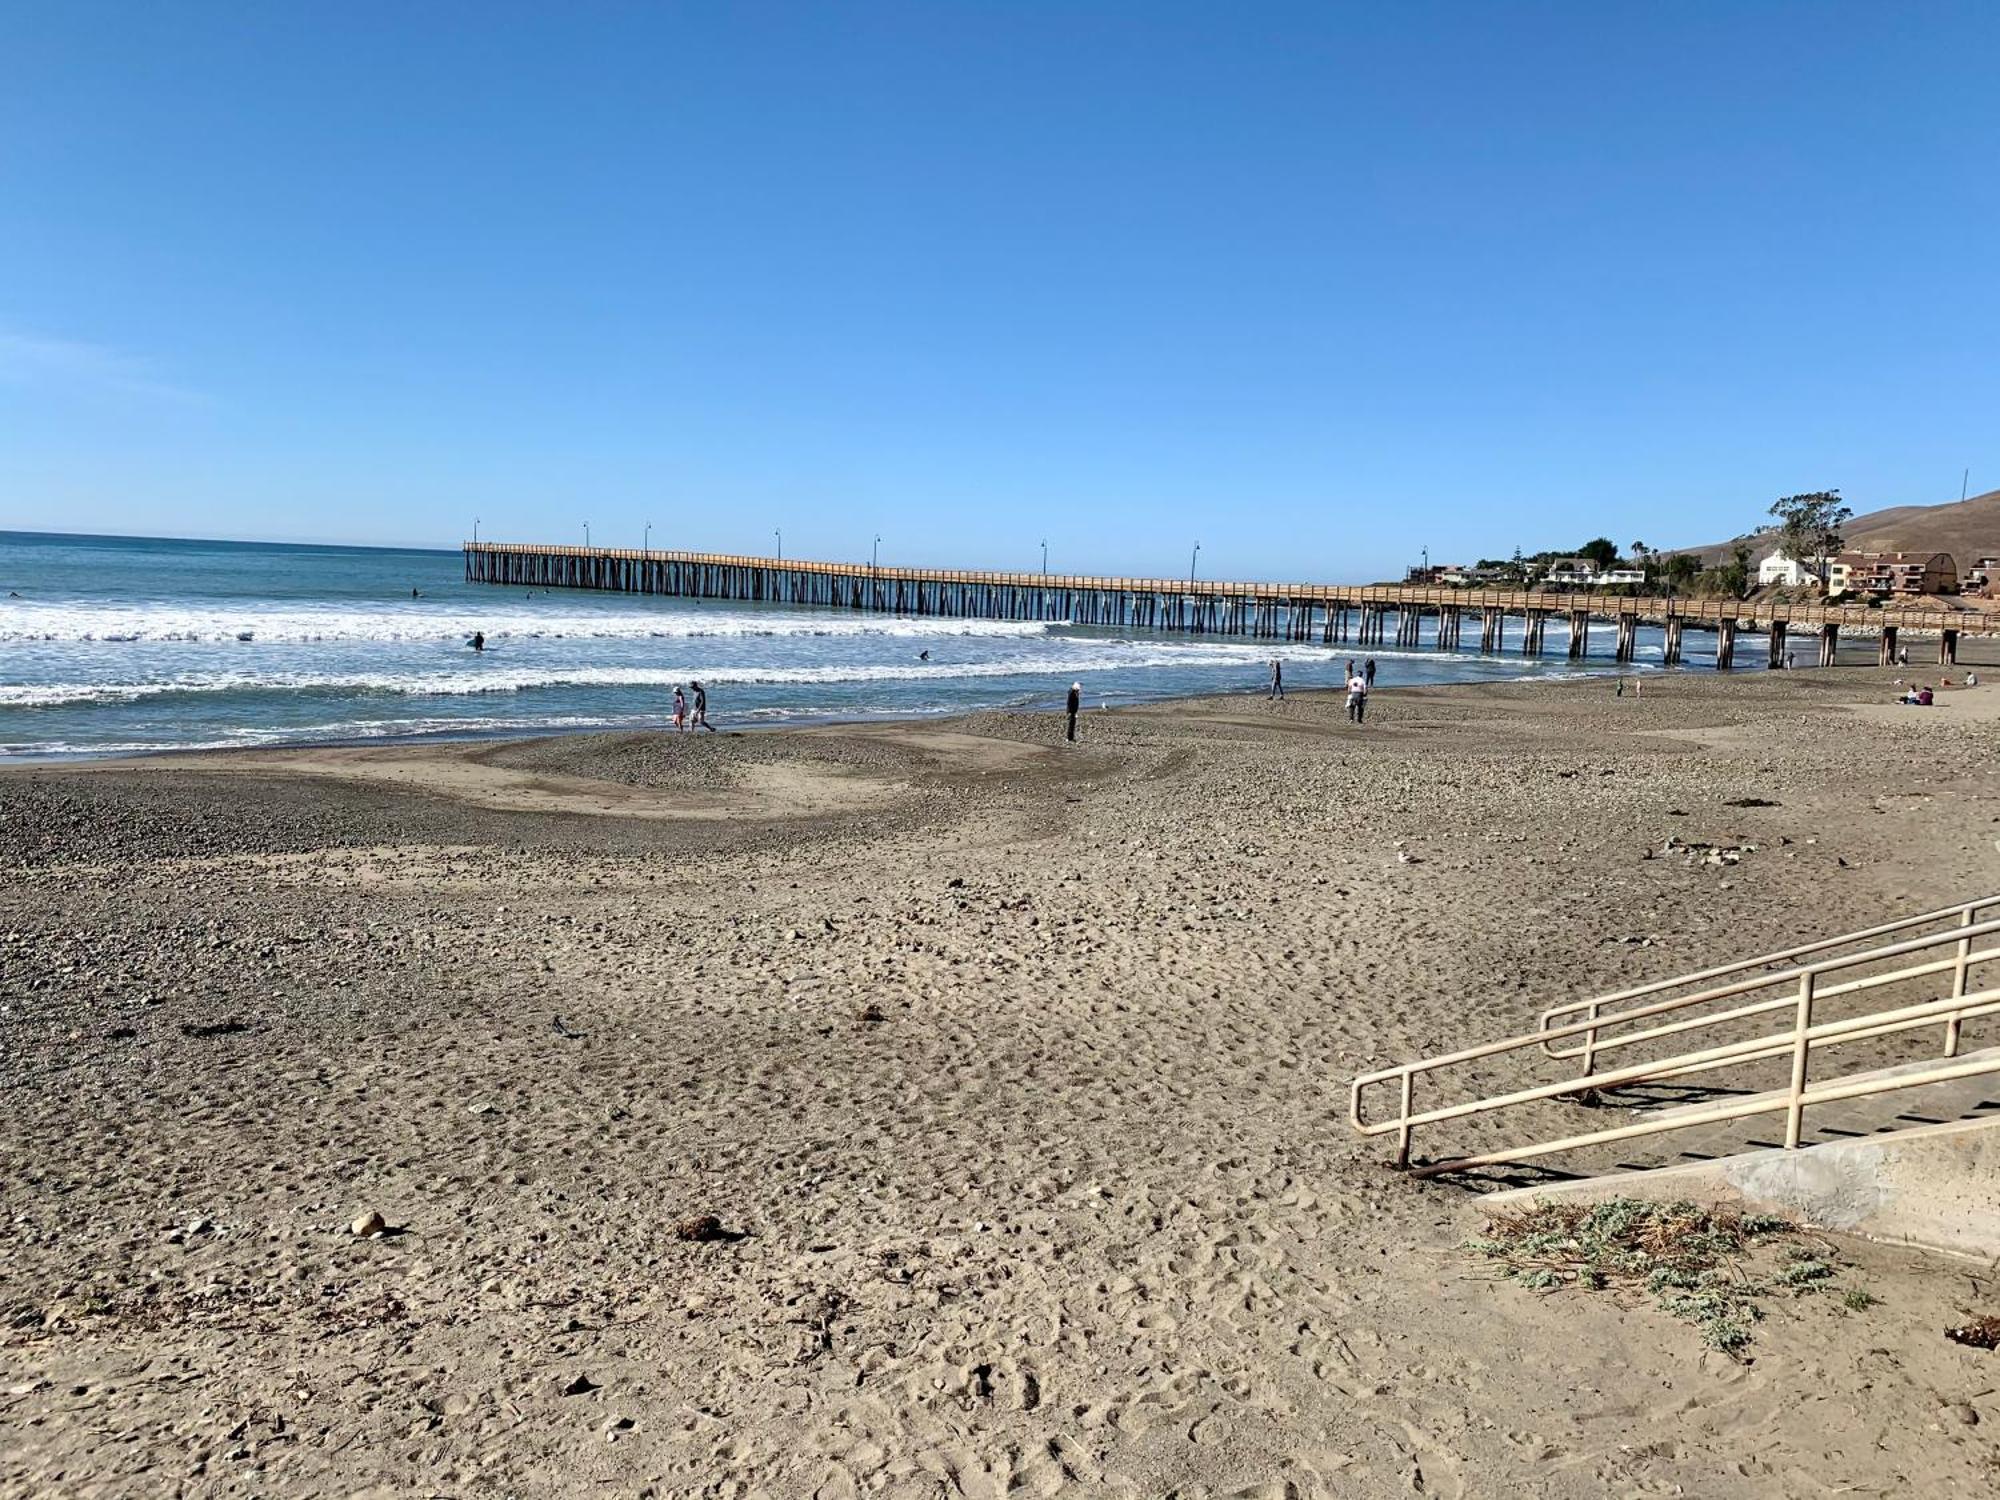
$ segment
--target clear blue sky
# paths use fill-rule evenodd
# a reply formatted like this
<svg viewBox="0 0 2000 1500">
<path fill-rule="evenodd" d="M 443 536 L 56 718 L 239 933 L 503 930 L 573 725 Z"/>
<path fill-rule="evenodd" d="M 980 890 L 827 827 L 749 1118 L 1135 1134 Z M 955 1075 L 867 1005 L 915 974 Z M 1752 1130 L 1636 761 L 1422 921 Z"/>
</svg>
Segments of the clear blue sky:
<svg viewBox="0 0 2000 1500">
<path fill-rule="evenodd" d="M 1054 567 L 1182 571 L 1198 538 L 1205 576 L 1374 577 L 1418 556 L 1450 561 L 1610 535 L 1660 546 L 1735 535 L 1781 493 L 1838 485 L 1859 508 L 1954 499 L 1966 464 L 1976 490 L 2000 486 L 2000 4 L 1258 4 L 141 4 L 0 0 L 0 527 L 455 544 L 481 516 L 483 536 L 633 543 L 752 551 L 854 558 L 881 532 L 884 561 L 1032 565 L 1046 535 Z"/>
</svg>

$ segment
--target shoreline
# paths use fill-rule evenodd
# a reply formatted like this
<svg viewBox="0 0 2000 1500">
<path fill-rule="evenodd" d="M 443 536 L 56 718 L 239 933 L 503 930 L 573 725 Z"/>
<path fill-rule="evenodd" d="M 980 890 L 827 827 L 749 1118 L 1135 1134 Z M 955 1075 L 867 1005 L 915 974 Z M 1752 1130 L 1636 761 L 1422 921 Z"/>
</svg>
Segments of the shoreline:
<svg viewBox="0 0 2000 1500">
<path fill-rule="evenodd" d="M 645 733 L 670 728 L 670 712 L 661 714 L 659 723 L 610 724 L 585 728 L 572 725 L 494 729 L 439 729 L 385 736 L 332 736 L 242 744 L 163 745 L 137 750 L 122 748 L 0 753 L 0 767 L 115 762 L 165 755 L 228 754 L 258 750 L 299 750 L 486 743 L 585 734 Z M 1597 658 L 1519 675 L 1386 685 L 1379 691 L 1400 693 L 1420 689 L 1596 680 L 1624 676 L 1671 680 L 1693 673 L 1696 677 L 1762 675 L 1772 669 L 1747 662 L 1718 675 L 1712 667 L 1693 665 L 1665 666 L 1656 662 L 1615 663 Z M 718 727 L 718 733 L 762 733 L 853 724 L 944 722 L 970 713 L 1059 711 L 1061 692 L 1057 689 L 1041 705 L 1023 704 L 939 708 L 929 712 L 858 714 L 778 711 L 787 716 L 771 722 Z M 1178 704 L 1191 709 L 1213 702 L 1264 697 L 1262 690 L 1252 687 L 1229 693 L 1164 692 L 1156 695 L 1126 695 L 1104 707 L 1113 710 Z M 1881 670 L 1857 651 L 1828 670 L 1811 664 L 1793 670 L 1807 674 L 1846 668 Z M 1491 662 L 1496 658 L 1469 653 L 1398 652 L 1389 660 L 1459 658 Z M 1341 692 L 1337 687 L 1300 687 L 1291 694 Z M 1967 659 L 1963 665 L 1975 670 L 1985 662 Z M 1915 662 L 1904 671 L 1917 674 L 1924 668 Z M 2000 646 L 1992 657 L 2000 668 Z"/>
</svg>

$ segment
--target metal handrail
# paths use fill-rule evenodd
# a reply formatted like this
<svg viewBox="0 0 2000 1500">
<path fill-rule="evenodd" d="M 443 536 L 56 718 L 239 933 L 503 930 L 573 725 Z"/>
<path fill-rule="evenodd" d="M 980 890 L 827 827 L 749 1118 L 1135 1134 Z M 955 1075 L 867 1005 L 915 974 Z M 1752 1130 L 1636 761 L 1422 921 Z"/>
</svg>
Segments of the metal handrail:
<svg viewBox="0 0 2000 1500">
<path fill-rule="evenodd" d="M 1973 924 L 1980 910 L 2000 904 L 2000 895 L 1969 901 L 1872 927 L 1685 975 L 1649 982 L 1589 999 L 1566 1002 L 1542 1011 L 1540 1026 L 1546 1031 L 1557 1018 L 1583 1011 L 1606 1028 L 1745 992 L 1745 986 L 1724 986 L 1607 1014 L 1604 1007 L 1691 984 L 1766 968 L 1817 953 L 1956 917 L 1964 927 Z M 1583 1043 L 1573 1048 L 1558 1048 L 1545 1044 L 1544 1049 L 1553 1058 L 1583 1057 L 1588 1072 L 1598 1037 L 1587 1035 Z M 1746 988 L 1763 987 L 1761 982 Z"/>
<path fill-rule="evenodd" d="M 1835 956 L 1609 1017 L 1595 1016 L 1359 1075 L 1350 1086 L 1350 1120 L 1362 1135 L 1398 1133 L 1398 1164 L 1407 1166 L 1415 1127 L 1641 1081 L 1684 1076 L 1791 1053 L 1793 1082 L 1779 1103 L 1741 1101 L 1667 1118 L 1425 1167 L 1420 1175 L 1529 1158 L 1575 1147 L 1768 1112 L 1782 1106 L 1788 1111 L 1787 1146 L 1798 1143 L 1799 1117 L 1806 1104 L 2000 1069 L 2000 1056 L 1968 1070 L 1945 1065 L 1838 1096 L 1806 1088 L 1808 1058 L 1816 1046 L 1890 1035 L 1944 1019 L 1944 1057 L 1956 1056 L 1964 1019 L 2000 1012 L 2000 988 L 1967 994 L 1966 973 L 1975 964 L 2000 958 L 2000 946 L 1974 951 L 1973 940 L 2000 932 L 2000 920 L 1989 919 L 1855 953 Z M 1586 1057 L 1581 1076 L 1421 1111 L 1414 1108 L 1415 1080 L 1446 1068 L 1537 1046 L 1558 1057 Z M 1600 1071 L 1593 1070 L 1595 1052 L 1791 1009 L 1793 1027 L 1684 1054 Z M 1953 975 L 1950 994 L 1942 999 L 1813 1024 L 1813 1006 L 1834 997 L 1947 972 Z M 1594 1035 L 1601 1026 L 1780 985 L 1796 992 L 1599 1041 Z M 1955 956 L 1824 986 L 1822 976 L 1923 952 L 1945 944 L 1956 944 Z M 1963 912 L 1967 920 L 1994 897 L 1796 949 L 1812 953 Z M 1372 1122 L 1364 1119 L 1364 1095 L 1372 1086 L 1395 1081 L 1401 1094 L 1395 1116 Z M 1577 1036 L 1589 1039 L 1579 1051 L 1555 1052 L 1546 1043 Z M 1680 984 L 1739 970 L 1768 957 L 1681 978 Z"/>
</svg>

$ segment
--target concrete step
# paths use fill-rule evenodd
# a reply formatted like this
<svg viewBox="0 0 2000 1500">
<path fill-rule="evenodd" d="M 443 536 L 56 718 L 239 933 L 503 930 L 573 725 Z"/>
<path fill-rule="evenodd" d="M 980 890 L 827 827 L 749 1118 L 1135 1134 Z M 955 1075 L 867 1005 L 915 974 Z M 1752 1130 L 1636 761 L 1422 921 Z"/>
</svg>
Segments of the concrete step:
<svg viewBox="0 0 2000 1500">
<path fill-rule="evenodd" d="M 1936 1083 L 1915 1085 L 1857 1098 L 1807 1106 L 1803 1120 L 1802 1146 L 1843 1141 L 1923 1126 L 2000 1117 L 2000 1046 L 1965 1052 L 1951 1062 L 1987 1061 L 1995 1072 Z M 1652 1170 L 1671 1163 L 1704 1161 L 1760 1149 L 1783 1148 L 1785 1089 L 1747 1090 L 1712 1089 L 1704 1097 L 1668 1105 L 1653 1103 L 1629 1107 L 1630 1119 L 1652 1121 L 1695 1115 L 1722 1102 L 1769 1105 L 1771 1112 L 1736 1120 L 1712 1123 L 1599 1149 L 1577 1164 L 1589 1172 Z M 1841 1082 L 1892 1081 L 1919 1073 L 1946 1060 L 1933 1056 L 1839 1076 Z M 1604 1104 L 1616 1108 L 1621 1097 L 1616 1092 L 1605 1097 Z"/>
<path fill-rule="evenodd" d="M 1591 1201 L 1619 1197 L 1735 1204 L 1747 1210 L 1784 1214 L 1812 1226 L 1989 1262 L 2000 1253 L 2000 1140 L 2000 1116 L 1834 1140 L 1796 1150 L 1762 1150 L 1656 1168 L 1534 1184 L 1480 1197 L 1481 1211 L 1538 1202 Z"/>
</svg>

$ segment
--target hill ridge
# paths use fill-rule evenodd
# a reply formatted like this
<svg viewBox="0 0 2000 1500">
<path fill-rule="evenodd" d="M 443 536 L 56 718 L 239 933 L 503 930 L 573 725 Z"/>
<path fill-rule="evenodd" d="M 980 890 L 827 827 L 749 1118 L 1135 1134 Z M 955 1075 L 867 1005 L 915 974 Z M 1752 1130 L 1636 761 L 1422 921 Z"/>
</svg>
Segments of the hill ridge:
<svg viewBox="0 0 2000 1500">
<path fill-rule="evenodd" d="M 1939 505 L 1899 505 L 1857 515 L 1841 530 L 1848 550 L 1871 551 L 1949 552 L 1962 571 L 1976 555 L 2000 555 L 2000 488 Z M 1774 548 L 1778 534 L 1777 527 L 1766 527 L 1732 540 L 1679 549 L 1710 565 L 1727 559 L 1735 545 L 1748 545 L 1755 559 L 1760 560 Z"/>
</svg>

